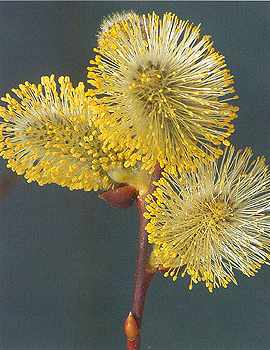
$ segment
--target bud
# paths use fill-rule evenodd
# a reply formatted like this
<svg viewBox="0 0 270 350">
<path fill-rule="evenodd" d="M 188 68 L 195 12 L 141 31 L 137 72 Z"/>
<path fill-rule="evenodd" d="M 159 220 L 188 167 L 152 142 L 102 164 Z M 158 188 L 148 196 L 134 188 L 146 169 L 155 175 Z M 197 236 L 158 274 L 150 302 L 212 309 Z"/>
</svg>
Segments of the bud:
<svg viewBox="0 0 270 350">
<path fill-rule="evenodd" d="M 128 340 L 132 341 L 133 340 L 139 335 L 138 329 L 136 321 L 131 312 L 130 312 L 125 322 L 125 332 Z"/>
<path fill-rule="evenodd" d="M 138 190 L 136 187 L 130 186 L 123 186 L 125 187 L 121 187 L 114 189 L 102 192 L 98 197 L 104 200 L 111 206 L 116 208 L 125 209 L 131 207 L 133 204 L 138 195 Z"/>
</svg>

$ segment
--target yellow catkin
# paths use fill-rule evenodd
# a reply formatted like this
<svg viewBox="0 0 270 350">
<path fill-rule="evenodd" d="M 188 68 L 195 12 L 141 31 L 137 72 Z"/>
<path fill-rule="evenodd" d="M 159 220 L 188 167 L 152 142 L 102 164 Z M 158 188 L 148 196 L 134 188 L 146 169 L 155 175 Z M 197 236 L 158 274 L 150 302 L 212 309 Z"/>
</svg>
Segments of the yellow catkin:
<svg viewBox="0 0 270 350">
<path fill-rule="evenodd" d="M 8 94 L 1 100 L 8 104 L 6 108 L 0 106 L 0 116 L 3 120 L 0 124 L 0 154 L 4 159 L 8 159 L 8 167 L 20 174 L 24 174 L 28 182 L 36 181 L 41 185 L 49 183 L 54 183 L 74 189 L 95 190 L 114 187 L 120 181 L 109 176 L 108 171 L 111 167 L 116 173 L 116 169 L 122 169 L 126 160 L 125 149 L 115 149 L 106 147 L 101 140 L 101 131 L 92 121 L 98 117 L 92 112 L 89 102 L 89 97 L 86 96 L 83 83 L 79 83 L 77 87 L 73 87 L 69 77 L 59 77 L 59 88 L 53 75 L 41 77 L 41 83 L 37 86 L 28 82 L 11 91 L 22 101 L 19 102 Z M 124 180 L 128 183 L 131 178 L 134 178 L 138 167 L 130 169 Z M 141 181 L 137 181 L 138 186 L 146 188 L 148 179 L 140 172 Z"/>
<path fill-rule="evenodd" d="M 209 35 L 199 39 L 200 26 L 194 27 L 186 21 L 181 21 L 173 14 L 167 13 L 161 18 L 154 13 L 141 16 L 125 12 L 105 20 L 98 38 L 98 47 L 94 50 L 99 54 L 90 63 L 88 78 L 93 87 L 89 94 L 97 97 L 93 103 L 103 113 L 103 117 L 97 121 L 103 130 L 102 135 L 107 144 L 113 144 L 117 141 L 132 151 L 136 150 L 136 156 L 145 163 L 144 168 L 152 173 L 157 161 L 170 173 L 176 173 L 176 169 L 180 170 L 193 168 L 197 158 L 209 161 L 220 156 L 220 151 L 215 148 L 222 144 L 229 146 L 225 139 L 235 130 L 230 122 L 236 117 L 237 107 L 231 106 L 226 102 L 235 99 L 234 95 L 224 100 L 225 95 L 233 94 L 234 90 L 232 86 L 233 80 L 225 64 L 224 57 L 214 50 Z M 126 163 L 127 168 L 132 163 Z"/>
<path fill-rule="evenodd" d="M 237 284 L 233 271 L 234 267 L 248 276 L 254 276 L 263 263 L 270 263 L 269 255 L 270 233 L 270 198 L 269 194 L 270 176 L 263 157 L 251 161 L 252 151 L 248 148 L 243 151 L 234 152 L 234 147 L 230 146 L 225 149 L 224 154 L 220 162 L 203 163 L 193 172 L 181 174 L 177 177 L 164 173 L 164 177 L 159 180 L 156 190 L 153 195 L 147 198 L 148 203 L 145 217 L 150 220 L 146 227 L 149 234 L 149 242 L 154 244 L 152 255 L 150 261 L 155 266 L 162 265 L 170 268 L 169 273 L 175 281 L 182 266 L 181 275 L 189 274 L 191 278 L 190 290 L 194 284 L 203 280 L 211 293 L 215 287 L 222 287 L 226 288 L 230 280 Z"/>
</svg>

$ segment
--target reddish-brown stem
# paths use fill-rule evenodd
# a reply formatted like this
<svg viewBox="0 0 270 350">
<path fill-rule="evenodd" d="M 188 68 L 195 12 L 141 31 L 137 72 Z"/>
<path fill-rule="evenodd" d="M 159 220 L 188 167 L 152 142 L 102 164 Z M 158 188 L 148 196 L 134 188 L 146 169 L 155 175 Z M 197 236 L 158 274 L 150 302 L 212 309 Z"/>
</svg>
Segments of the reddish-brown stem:
<svg viewBox="0 0 270 350">
<path fill-rule="evenodd" d="M 147 292 L 150 282 L 157 272 L 157 268 L 153 268 L 148 264 L 149 256 L 149 249 L 148 234 L 145 228 L 149 220 L 144 217 L 144 214 L 146 210 L 147 203 L 145 200 L 147 195 L 137 197 L 138 207 L 140 215 L 140 224 L 139 239 L 137 259 L 134 293 L 133 303 L 131 312 L 137 324 L 138 329 L 138 333 L 136 337 L 131 338 L 127 337 L 127 350 L 140 350 L 141 333 L 144 306 Z M 152 194 L 154 191 L 156 186 L 152 183 L 159 180 L 162 170 L 158 163 L 152 176 L 148 192 L 148 194 Z"/>
</svg>

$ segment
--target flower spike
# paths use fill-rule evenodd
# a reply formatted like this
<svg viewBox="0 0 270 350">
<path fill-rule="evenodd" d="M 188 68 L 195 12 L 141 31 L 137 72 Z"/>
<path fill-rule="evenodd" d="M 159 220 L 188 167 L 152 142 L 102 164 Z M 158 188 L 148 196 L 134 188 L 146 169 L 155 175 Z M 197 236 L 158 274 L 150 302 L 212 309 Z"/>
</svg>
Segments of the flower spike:
<svg viewBox="0 0 270 350">
<path fill-rule="evenodd" d="M 143 167 L 152 172 L 157 161 L 171 173 L 176 173 L 176 169 L 180 170 L 193 168 L 197 158 L 204 158 L 206 162 L 218 158 L 222 151 L 219 147 L 222 143 L 229 146 L 227 139 L 235 129 L 230 121 L 237 117 L 235 112 L 239 109 L 228 104 L 228 100 L 237 98 L 222 99 L 224 95 L 234 94 L 233 79 L 226 67 L 224 57 L 214 50 L 209 36 L 205 36 L 199 41 L 200 26 L 194 27 L 186 21 L 181 21 L 174 14 L 166 13 L 161 20 L 155 13 L 138 17 L 135 13 L 123 13 L 122 19 L 119 14 L 103 25 L 104 30 L 99 34 L 97 53 L 94 61 L 90 61 L 88 80 L 95 87 L 88 92 L 95 97 L 93 105 L 104 116 L 96 121 L 102 128 L 102 134 L 106 143 L 113 147 L 119 143 L 136 152 L 124 166 L 133 166 L 137 160 L 144 162 Z"/>
<path fill-rule="evenodd" d="M 221 286 L 226 287 L 230 281 L 236 282 L 233 271 L 234 267 L 248 276 L 253 276 L 263 263 L 269 264 L 270 260 L 270 191 L 270 175 L 262 157 L 251 161 L 252 153 L 249 147 L 243 151 L 234 152 L 234 147 L 230 145 L 227 149 L 218 167 L 217 160 L 207 165 L 203 164 L 194 172 L 180 174 L 178 177 L 164 173 L 164 177 L 159 180 L 156 191 L 148 199 L 149 203 L 145 217 L 150 220 L 146 228 L 149 233 L 149 242 L 155 244 L 151 258 L 151 265 L 157 266 L 161 264 L 166 269 L 165 276 L 171 275 L 175 281 L 179 272 L 183 269 L 182 276 L 188 273 L 191 277 L 190 290 L 193 284 L 203 280 L 210 291 L 215 287 Z"/>
<path fill-rule="evenodd" d="M 130 153 L 126 153 L 124 149 L 112 149 L 108 150 L 100 139 L 101 131 L 93 122 L 96 117 L 91 110 L 84 90 L 85 88 L 82 82 L 75 89 L 67 76 L 59 78 L 60 92 L 59 94 L 53 74 L 50 78 L 46 76 L 41 78 L 41 83 L 37 86 L 28 82 L 20 85 L 20 89 L 13 89 L 14 93 L 21 99 L 20 103 L 8 94 L 2 100 L 8 103 L 7 109 L 0 106 L 0 117 L 5 120 L 0 125 L 0 153 L 3 158 L 8 159 L 8 167 L 19 174 L 24 174 L 28 181 L 36 181 L 41 185 L 48 183 L 54 183 L 74 189 L 95 190 L 113 188 L 121 182 L 128 183 L 136 169 L 134 168 L 125 172 L 123 165 Z M 132 181 L 133 185 L 141 185 L 136 181 Z M 143 180 L 148 178 L 144 176 Z"/>
</svg>

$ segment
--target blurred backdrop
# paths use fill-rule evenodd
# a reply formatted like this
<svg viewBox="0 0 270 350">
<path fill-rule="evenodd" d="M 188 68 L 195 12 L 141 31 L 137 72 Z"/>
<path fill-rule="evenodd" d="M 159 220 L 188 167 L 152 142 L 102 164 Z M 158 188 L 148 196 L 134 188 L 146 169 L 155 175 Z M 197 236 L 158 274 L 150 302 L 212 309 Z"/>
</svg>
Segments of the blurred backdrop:
<svg viewBox="0 0 270 350">
<path fill-rule="evenodd" d="M 124 321 L 131 307 L 136 259 L 139 220 L 136 205 L 127 210 L 113 209 L 97 198 L 96 192 L 73 191 L 54 185 L 39 186 L 35 183 L 28 184 L 22 176 L 0 202 L 0 350 L 125 350 Z M 229 140 L 239 148 L 251 146 L 256 157 L 264 154 L 270 163 L 269 108 L 269 52 L 270 2 L 115 2 L 0 2 L 0 95 L 3 96 L 13 88 L 26 81 L 38 84 L 42 75 L 69 75 L 74 85 L 81 81 L 86 82 L 88 61 L 94 57 L 93 48 L 96 44 L 96 34 L 103 17 L 114 12 L 132 9 L 140 14 L 154 11 L 161 16 L 166 11 L 175 13 L 183 20 L 188 20 L 196 25 L 202 23 L 201 33 L 212 35 L 215 49 L 224 55 L 228 66 L 235 78 L 235 86 L 240 109 L 235 132 Z M 161 350 L 197 350 L 204 349 L 219 350 L 270 349 L 270 266 L 263 266 L 256 276 L 250 278 L 236 272 L 238 287 L 231 283 L 227 289 L 221 288 L 210 294 L 202 282 L 194 286 L 192 291 L 188 291 L 189 277 L 180 278 L 175 282 L 158 274 L 150 285 L 144 316 L 142 349 Z M 0 181 L 10 175 L 5 161 L 0 158 Z"/>
</svg>

